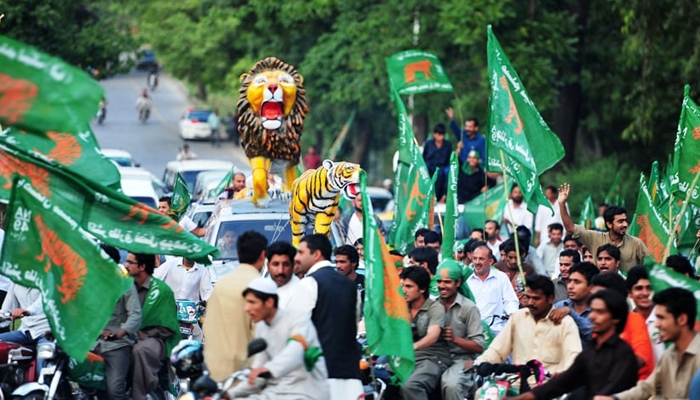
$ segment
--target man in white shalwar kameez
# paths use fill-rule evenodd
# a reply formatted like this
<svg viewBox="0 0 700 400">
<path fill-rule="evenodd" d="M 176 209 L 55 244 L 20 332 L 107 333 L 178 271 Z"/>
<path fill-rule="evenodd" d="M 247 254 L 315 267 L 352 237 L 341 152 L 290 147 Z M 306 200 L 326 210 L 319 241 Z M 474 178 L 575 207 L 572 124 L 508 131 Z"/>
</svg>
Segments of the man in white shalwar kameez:
<svg viewBox="0 0 700 400">
<path fill-rule="evenodd" d="M 228 398 L 238 399 L 271 400 L 275 399 L 288 400 L 327 400 L 330 396 L 327 380 L 328 376 L 316 330 L 308 315 L 292 310 L 279 310 L 278 305 L 277 286 L 274 281 L 264 278 L 257 278 L 251 282 L 243 293 L 245 301 L 245 311 L 256 324 L 255 337 L 265 339 L 267 346 L 266 350 L 256 355 L 247 381 L 242 383 L 227 392 Z"/>
</svg>

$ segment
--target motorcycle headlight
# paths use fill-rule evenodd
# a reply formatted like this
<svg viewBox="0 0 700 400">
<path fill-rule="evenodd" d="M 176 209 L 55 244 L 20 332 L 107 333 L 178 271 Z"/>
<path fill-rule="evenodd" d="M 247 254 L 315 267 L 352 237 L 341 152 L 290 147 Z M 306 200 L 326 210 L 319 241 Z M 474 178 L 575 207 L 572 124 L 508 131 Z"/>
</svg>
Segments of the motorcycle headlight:
<svg viewBox="0 0 700 400">
<path fill-rule="evenodd" d="M 37 346 L 37 356 L 38 358 L 47 359 L 51 359 L 55 357 L 56 353 L 56 347 L 55 343 L 42 343 Z"/>
</svg>

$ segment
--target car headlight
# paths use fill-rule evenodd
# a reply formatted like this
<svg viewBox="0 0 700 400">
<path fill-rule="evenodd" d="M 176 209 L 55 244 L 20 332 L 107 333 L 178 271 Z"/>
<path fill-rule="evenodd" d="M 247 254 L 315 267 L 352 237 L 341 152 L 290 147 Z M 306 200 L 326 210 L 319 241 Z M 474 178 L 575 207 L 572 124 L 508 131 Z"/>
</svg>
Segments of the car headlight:
<svg viewBox="0 0 700 400">
<path fill-rule="evenodd" d="M 53 359 L 56 355 L 56 347 L 55 343 L 42 343 L 37 346 L 37 357 L 44 359 Z"/>
</svg>

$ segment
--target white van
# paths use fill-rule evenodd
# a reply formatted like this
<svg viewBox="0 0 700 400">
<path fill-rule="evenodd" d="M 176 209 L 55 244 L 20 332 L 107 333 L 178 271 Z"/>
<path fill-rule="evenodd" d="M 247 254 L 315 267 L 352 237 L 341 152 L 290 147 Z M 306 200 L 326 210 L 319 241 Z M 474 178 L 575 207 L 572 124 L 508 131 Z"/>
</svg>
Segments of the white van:
<svg viewBox="0 0 700 400">
<path fill-rule="evenodd" d="M 164 184 L 154 175 L 145 169 L 138 167 L 117 167 L 121 176 L 121 185 L 123 193 L 128 196 L 137 201 L 157 209 L 158 205 L 158 199 L 162 197 L 166 194 L 166 189 Z"/>
</svg>

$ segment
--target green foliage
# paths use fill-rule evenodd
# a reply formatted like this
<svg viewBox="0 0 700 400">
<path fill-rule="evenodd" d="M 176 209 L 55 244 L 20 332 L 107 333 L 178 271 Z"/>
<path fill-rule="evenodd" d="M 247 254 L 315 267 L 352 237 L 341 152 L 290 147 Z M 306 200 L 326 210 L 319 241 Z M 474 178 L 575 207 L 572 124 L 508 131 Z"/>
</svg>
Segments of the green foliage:
<svg viewBox="0 0 700 400">
<path fill-rule="evenodd" d="M 618 205 L 624 204 L 630 213 L 630 220 L 636 208 L 637 196 L 639 185 L 639 171 L 626 164 L 621 163 L 613 157 L 589 161 L 578 161 L 571 165 L 565 166 L 557 170 L 551 170 L 542 175 L 541 180 L 543 186 L 550 185 L 557 187 L 565 182 L 572 185 L 568 203 L 571 215 L 577 220 L 586 197 L 591 194 L 593 202 L 596 207 L 604 200 L 606 195 L 611 189 L 616 173 L 620 172 L 620 178 L 616 187 L 612 189 L 611 203 L 619 200 Z"/>
<path fill-rule="evenodd" d="M 124 71 L 124 66 L 119 61 L 120 54 L 134 50 L 135 42 L 131 36 L 129 26 L 112 12 L 107 1 L 61 0 L 16 0 L 10 1 L 0 0 L 0 11 L 5 14 L 0 29 L 2 34 L 32 45 L 49 54 L 59 57 L 72 64 L 82 68 L 92 67 L 100 71 L 100 79 Z"/>
</svg>

